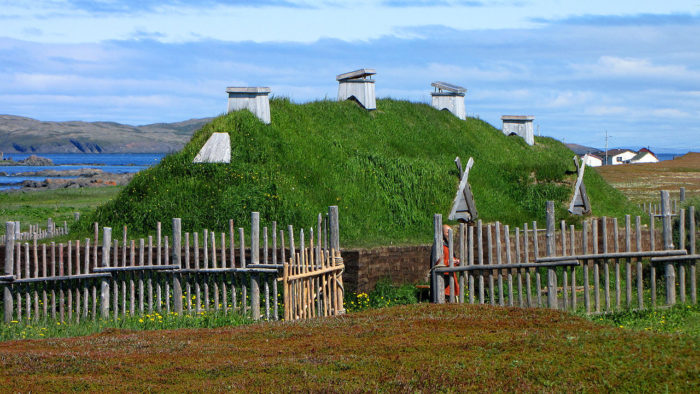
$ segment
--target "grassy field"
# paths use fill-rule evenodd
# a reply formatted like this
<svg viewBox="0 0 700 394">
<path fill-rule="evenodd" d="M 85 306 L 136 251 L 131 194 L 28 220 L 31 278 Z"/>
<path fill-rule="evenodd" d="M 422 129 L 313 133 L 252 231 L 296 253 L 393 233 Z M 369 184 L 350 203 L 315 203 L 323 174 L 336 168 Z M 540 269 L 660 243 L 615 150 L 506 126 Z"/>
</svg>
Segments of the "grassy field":
<svg viewBox="0 0 700 394">
<path fill-rule="evenodd" d="M 211 329 L 158 331 L 116 330 L 81 338 L 12 341 L 0 343 L 0 378 L 6 391 L 231 391 L 242 392 L 275 390 L 294 391 L 557 391 L 670 391 L 697 392 L 700 388 L 700 340 L 694 336 L 639 331 L 599 324 L 556 311 L 478 306 L 417 304 L 365 311 L 336 318 L 289 323 L 267 323 Z"/>
<path fill-rule="evenodd" d="M 114 200 L 98 209 L 94 217 L 87 217 L 81 226 L 85 232 L 93 220 L 116 228 L 126 223 L 138 236 L 154 230 L 157 221 L 162 221 L 167 233 L 171 217 L 182 217 L 184 230 L 210 228 L 215 231 L 228 229 L 228 219 L 247 229 L 251 210 L 260 212 L 263 226 L 276 219 L 280 225 L 312 226 L 318 213 L 327 211 L 328 205 L 338 205 L 340 209 L 341 242 L 346 246 L 368 246 L 404 243 L 423 243 L 431 240 L 433 213 L 448 214 L 458 181 L 453 159 L 459 155 L 465 163 L 471 155 L 476 161 L 469 178 L 481 219 L 515 225 L 544 218 L 546 200 L 556 200 L 558 217 L 578 221 L 566 213 L 574 179 L 573 153 L 557 140 L 537 137 L 535 146 L 529 146 L 520 138 L 506 136 L 490 125 L 478 119 L 460 120 L 445 111 L 438 111 L 427 105 L 393 100 L 378 100 L 378 109 L 369 113 L 352 102 L 319 101 L 301 105 L 278 99 L 271 101 L 272 125 L 264 125 L 247 111 L 236 112 L 217 118 L 197 132 L 182 151 L 165 157 L 158 165 L 139 174 Z M 592 170 L 587 175 L 587 188 L 595 212 L 600 215 L 621 216 L 634 208 Z M 231 138 L 232 164 L 193 164 L 192 159 L 213 132 L 228 132 Z"/>
<path fill-rule="evenodd" d="M 634 203 L 659 201 L 659 190 L 670 190 L 672 198 L 678 198 L 680 187 L 685 187 L 687 196 L 700 197 L 700 153 L 693 152 L 672 160 L 655 163 L 606 166 L 596 168 L 597 172 L 609 183 L 621 192 Z"/>
<path fill-rule="evenodd" d="M 39 224 L 45 229 L 47 219 L 51 218 L 58 224 L 62 225 L 63 221 L 67 221 L 70 227 L 74 218 L 73 213 L 77 211 L 84 215 L 89 215 L 98 207 L 116 196 L 123 187 L 119 186 L 106 187 L 33 191 L 28 192 L 18 191 L 0 192 L 0 235 L 5 233 L 5 221 L 20 221 L 24 230 L 27 224 Z"/>
</svg>

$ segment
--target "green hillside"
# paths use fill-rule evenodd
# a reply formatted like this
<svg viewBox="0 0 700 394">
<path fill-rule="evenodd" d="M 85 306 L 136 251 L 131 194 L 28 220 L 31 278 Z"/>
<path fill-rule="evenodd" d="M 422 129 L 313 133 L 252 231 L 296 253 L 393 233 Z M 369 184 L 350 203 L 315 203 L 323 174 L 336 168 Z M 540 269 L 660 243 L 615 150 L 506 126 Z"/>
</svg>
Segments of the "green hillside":
<svg viewBox="0 0 700 394">
<path fill-rule="evenodd" d="M 260 211 L 263 226 L 276 219 L 280 225 L 312 226 L 317 213 L 326 212 L 329 205 L 338 205 L 340 212 L 341 242 L 346 246 L 426 242 L 431 239 L 433 213 L 448 214 L 458 181 L 454 158 L 459 155 L 465 164 L 470 155 L 475 160 L 470 179 L 480 217 L 486 221 L 499 220 L 510 225 L 520 225 L 525 221 L 544 220 L 545 200 L 557 200 L 558 217 L 564 217 L 574 178 L 573 152 L 552 138 L 537 138 L 535 146 L 530 147 L 519 137 L 507 137 L 487 123 L 477 119 L 462 121 L 445 111 L 438 111 L 427 105 L 395 100 L 378 100 L 377 111 L 368 112 L 352 102 L 319 101 L 301 105 L 274 98 L 271 102 L 272 125 L 265 125 L 246 110 L 221 116 L 197 131 L 182 151 L 165 157 L 159 165 L 141 173 L 113 200 L 98 209 L 94 216 L 82 221 L 83 228 L 94 221 L 113 226 L 128 224 L 135 233 L 150 233 L 159 219 L 167 228 L 170 217 L 181 217 L 186 230 L 209 228 L 216 231 L 227 229 L 229 217 L 235 220 L 236 226 L 249 227 L 249 211 Z M 604 182 L 594 170 L 586 172 L 587 188 L 596 214 L 615 216 L 634 209 L 622 195 Z M 193 158 L 213 132 L 228 132 L 231 138 L 232 164 L 192 164 Z"/>
</svg>

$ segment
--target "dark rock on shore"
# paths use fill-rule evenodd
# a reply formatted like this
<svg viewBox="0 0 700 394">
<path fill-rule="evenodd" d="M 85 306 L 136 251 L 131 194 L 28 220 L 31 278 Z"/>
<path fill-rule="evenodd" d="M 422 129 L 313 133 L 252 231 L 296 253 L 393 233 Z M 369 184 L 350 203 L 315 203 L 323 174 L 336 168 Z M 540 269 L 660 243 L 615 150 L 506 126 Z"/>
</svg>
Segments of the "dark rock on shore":
<svg viewBox="0 0 700 394">
<path fill-rule="evenodd" d="M 49 190 L 67 188 L 100 187 L 122 185 L 128 184 L 133 177 L 135 173 L 121 174 L 117 174 L 105 173 L 101 172 L 91 176 L 80 177 L 73 179 L 46 179 L 43 181 L 37 181 L 27 180 L 22 183 L 22 190 Z"/>
<path fill-rule="evenodd" d="M 0 161 L 0 165 L 11 166 L 15 165 L 36 166 L 53 166 L 54 164 L 52 160 L 50 159 L 34 155 L 32 155 L 21 161 L 6 160 Z"/>
</svg>

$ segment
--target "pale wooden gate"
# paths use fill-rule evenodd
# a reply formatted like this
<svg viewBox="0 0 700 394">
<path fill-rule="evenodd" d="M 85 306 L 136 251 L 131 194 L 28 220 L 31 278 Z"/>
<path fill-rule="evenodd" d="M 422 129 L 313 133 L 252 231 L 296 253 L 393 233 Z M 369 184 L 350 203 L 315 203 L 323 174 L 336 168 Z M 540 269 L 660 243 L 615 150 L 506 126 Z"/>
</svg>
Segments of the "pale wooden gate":
<svg viewBox="0 0 700 394">
<path fill-rule="evenodd" d="M 283 280 L 285 316 L 285 321 L 318 317 L 336 316 L 344 313 L 343 300 L 343 287 L 342 276 L 344 265 L 340 253 L 333 249 L 313 248 L 313 237 L 309 248 L 301 248 L 301 253 L 296 253 L 283 268 Z"/>
</svg>

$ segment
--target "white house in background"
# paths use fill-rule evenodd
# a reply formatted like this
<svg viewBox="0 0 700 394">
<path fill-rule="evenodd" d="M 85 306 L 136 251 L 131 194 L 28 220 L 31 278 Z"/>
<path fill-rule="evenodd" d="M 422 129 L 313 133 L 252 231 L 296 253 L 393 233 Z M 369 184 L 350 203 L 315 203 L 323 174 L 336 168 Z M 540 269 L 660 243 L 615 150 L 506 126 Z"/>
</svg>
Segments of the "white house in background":
<svg viewBox="0 0 700 394">
<path fill-rule="evenodd" d="M 630 159 L 629 163 L 655 163 L 660 161 L 653 152 L 646 148 L 642 148 L 635 156 Z"/>
<path fill-rule="evenodd" d="M 608 150 L 607 154 L 608 158 L 608 164 L 616 165 L 628 163 L 631 159 L 637 155 L 637 153 L 631 150 L 627 149 L 611 149 L 613 150 Z"/>
<path fill-rule="evenodd" d="M 596 155 L 591 154 L 588 154 L 581 157 L 586 159 L 585 160 L 584 164 L 588 166 L 594 167 L 598 167 L 603 165 L 603 159 L 600 157 Z"/>
</svg>

